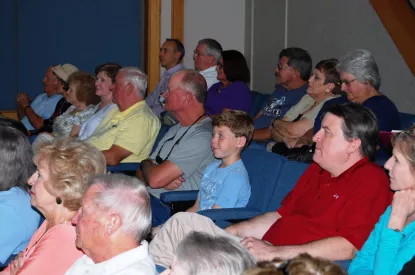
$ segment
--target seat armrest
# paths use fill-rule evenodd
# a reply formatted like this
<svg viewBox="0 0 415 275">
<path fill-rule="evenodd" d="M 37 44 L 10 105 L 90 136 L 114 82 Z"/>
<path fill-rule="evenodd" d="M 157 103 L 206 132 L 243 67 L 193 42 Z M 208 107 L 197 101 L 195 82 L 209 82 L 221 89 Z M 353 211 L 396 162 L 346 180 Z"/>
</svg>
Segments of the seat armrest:
<svg viewBox="0 0 415 275">
<path fill-rule="evenodd" d="M 116 165 L 108 165 L 107 167 L 107 171 L 114 172 L 127 172 L 132 171 L 130 172 L 137 171 L 140 167 L 140 163 L 120 163 Z"/>
<path fill-rule="evenodd" d="M 199 211 L 198 214 L 208 217 L 214 221 L 221 220 L 244 220 L 252 218 L 259 215 L 263 214 L 263 212 L 257 209 L 251 208 L 236 208 L 228 209 L 222 208 L 224 209 L 211 209 Z"/>
<path fill-rule="evenodd" d="M 194 201 L 198 198 L 197 197 L 199 191 L 173 191 L 171 192 L 165 192 L 160 195 L 160 199 L 163 203 L 167 203 L 183 201 Z"/>
</svg>

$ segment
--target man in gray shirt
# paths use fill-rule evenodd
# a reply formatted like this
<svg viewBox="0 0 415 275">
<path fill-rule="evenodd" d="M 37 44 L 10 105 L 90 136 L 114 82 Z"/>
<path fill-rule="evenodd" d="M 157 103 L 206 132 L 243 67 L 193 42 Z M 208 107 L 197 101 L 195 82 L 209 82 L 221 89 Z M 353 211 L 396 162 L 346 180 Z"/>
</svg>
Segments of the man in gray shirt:
<svg viewBox="0 0 415 275">
<path fill-rule="evenodd" d="M 213 154 L 210 145 L 212 134 L 212 127 L 210 118 L 205 114 L 203 105 L 207 92 L 207 85 L 205 80 L 201 74 L 194 70 L 180 70 L 171 76 L 166 92 L 162 94 L 165 99 L 165 110 L 173 113 L 179 123 L 169 129 L 149 159 L 142 161 L 140 169 L 137 173 L 137 177 L 148 185 L 148 190 L 151 195 L 151 202 L 153 214 L 153 226 L 157 225 L 168 219 L 170 214 L 166 206 L 159 201 L 160 194 L 167 191 L 198 190 L 205 167 L 213 160 Z"/>
</svg>

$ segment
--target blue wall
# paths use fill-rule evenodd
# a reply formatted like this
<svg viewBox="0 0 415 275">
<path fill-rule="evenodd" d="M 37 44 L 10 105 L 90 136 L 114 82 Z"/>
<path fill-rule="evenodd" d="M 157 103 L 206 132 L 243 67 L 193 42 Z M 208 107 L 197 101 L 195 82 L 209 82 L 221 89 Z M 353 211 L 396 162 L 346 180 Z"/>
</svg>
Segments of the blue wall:
<svg viewBox="0 0 415 275">
<path fill-rule="evenodd" d="M 16 103 L 17 77 L 17 71 L 16 31 L 17 26 L 16 22 L 17 16 L 16 8 L 17 4 L 16 0 L 0 0 L 0 81 L 1 85 L 0 92 L 0 109 L 13 109 Z"/>
<path fill-rule="evenodd" d="M 50 65 L 68 63 L 72 63 L 80 69 L 92 73 L 97 65 L 107 62 L 115 62 L 125 66 L 140 66 L 142 62 L 142 55 L 143 47 L 142 43 L 143 21 L 143 1 L 131 0 L 72 0 L 68 1 L 58 0 L 1 0 L 1 16 L 2 20 L 1 39 L 0 43 L 7 46 L 2 49 L 1 63 L 7 56 L 6 64 L 17 65 L 17 73 L 6 75 L 6 80 L 18 78 L 13 81 L 14 85 L 8 84 L 6 93 L 3 88 L 1 96 L 8 99 L 0 102 L 0 109 L 15 109 L 15 96 L 18 91 L 26 91 L 32 98 L 43 92 L 42 79 L 46 68 Z M 17 49 L 17 60 L 12 58 L 16 47 Z M 14 45 L 14 37 L 17 37 L 17 45 Z M 17 27 L 13 27 L 13 22 L 17 22 Z M 3 79 L 4 74 L 0 71 Z"/>
</svg>

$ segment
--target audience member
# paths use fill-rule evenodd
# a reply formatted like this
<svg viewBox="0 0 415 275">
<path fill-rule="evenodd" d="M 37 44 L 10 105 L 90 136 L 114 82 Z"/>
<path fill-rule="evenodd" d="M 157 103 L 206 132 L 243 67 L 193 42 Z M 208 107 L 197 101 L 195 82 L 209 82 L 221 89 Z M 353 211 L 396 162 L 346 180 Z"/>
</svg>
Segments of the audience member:
<svg viewBox="0 0 415 275">
<path fill-rule="evenodd" d="M 211 236 L 205 233 L 199 232 L 191 232 L 178 245 L 173 262 L 170 268 L 164 271 L 161 275 L 205 275 L 210 274 L 233 275 L 241 275 L 246 269 L 255 266 L 255 261 L 252 257 L 239 242 L 224 236 Z"/>
<path fill-rule="evenodd" d="M 116 76 L 122 67 L 118 64 L 114 63 L 106 63 L 96 67 L 95 72 L 97 77 L 95 81 L 95 94 L 100 97 L 101 100 L 100 103 L 95 106 L 94 110 L 94 114 L 87 118 L 82 124 L 79 132 L 78 139 L 80 140 L 84 140 L 91 136 L 99 124 L 103 119 L 112 109 L 116 108 L 116 104 L 113 101 L 113 91 L 109 90 L 115 81 Z"/>
<path fill-rule="evenodd" d="M 1 274 L 36 274 L 48 275 L 63 274 L 83 253 L 75 247 L 75 240 L 76 236 L 75 227 L 71 224 L 71 220 L 80 207 L 82 195 L 86 189 L 89 175 L 105 172 L 105 160 L 103 155 L 96 149 L 81 142 L 65 138 L 59 138 L 50 143 L 41 145 L 34 158 L 38 170 L 28 179 L 28 184 L 32 186 L 30 193 L 32 205 L 41 212 L 45 220 L 33 236 L 25 250 L 16 257 Z"/>
<path fill-rule="evenodd" d="M 390 180 L 390 188 L 395 191 L 392 203 L 381 217 L 361 250 L 357 253 L 356 257 L 352 262 L 349 269 L 349 274 L 398 274 L 404 264 L 410 260 L 415 254 L 415 150 L 415 126 L 411 126 L 413 127 L 394 136 L 394 141 L 393 156 L 386 162 L 385 167 L 389 172 Z"/>
<path fill-rule="evenodd" d="M 336 69 L 337 61 L 336 59 L 321 60 L 316 66 L 308 82 L 307 94 L 294 106 L 288 111 L 282 119 L 274 120 L 271 124 L 271 137 L 277 143 L 273 148 L 273 152 L 282 154 L 287 152 L 288 149 L 297 146 L 297 142 L 311 129 L 313 129 L 315 118 L 326 101 L 338 97 L 341 92 L 340 85 L 341 87 L 339 74 Z M 302 146 L 304 141 L 300 141 Z"/>
<path fill-rule="evenodd" d="M 208 115 L 217 115 L 229 109 L 245 111 L 249 113 L 252 106 L 250 90 L 248 86 L 250 79 L 250 72 L 245 57 L 239 51 L 233 50 L 226 50 L 228 51 L 223 51 L 216 67 L 218 83 L 212 85 L 208 90 L 208 94 L 205 103 L 205 110 Z"/>
<path fill-rule="evenodd" d="M 239 240 L 258 261 L 269 260 L 276 258 L 289 259 L 306 252 L 315 257 L 321 257 L 330 260 L 344 260 L 353 258 L 355 251 L 361 247 L 381 214 L 390 202 L 392 197 L 385 172 L 377 165 L 369 161 L 375 153 L 379 133 L 375 117 L 369 110 L 359 105 L 351 103 L 331 107 L 324 117 L 320 131 L 313 138 L 317 144 L 313 163 L 303 174 L 293 189 L 282 202 L 282 206 L 275 212 L 270 212 L 226 228 L 227 232 L 215 226 L 211 220 L 198 214 L 184 212 L 176 214 L 166 222 L 150 244 L 150 252 L 155 258 L 156 263 L 166 267 L 170 265 L 173 259 L 175 247 L 187 232 L 195 230 L 210 233 L 214 235 L 226 235 Z"/>
<path fill-rule="evenodd" d="M 256 268 L 252 268 L 247 270 L 243 275 L 344 275 L 346 274 L 341 267 L 329 261 L 319 258 L 312 258 L 308 253 L 303 253 L 298 256 L 292 259 L 286 261 L 279 259 L 275 259 L 271 261 L 263 262 L 258 263 Z"/>
<path fill-rule="evenodd" d="M 88 73 L 79 71 L 72 74 L 71 75 L 68 80 L 69 86 L 67 93 L 66 100 L 72 105 L 61 115 L 55 118 L 53 122 L 53 133 L 40 133 L 33 143 L 33 147 L 36 151 L 36 147 L 43 142 L 48 141 L 60 136 L 76 138 L 81 128 L 81 125 L 87 118 L 93 114 L 95 105 L 100 99 L 95 94 L 94 77 Z"/>
<path fill-rule="evenodd" d="M 159 225 L 169 218 L 170 214 L 169 208 L 159 201 L 160 194 L 167 191 L 199 190 L 200 182 L 206 167 L 213 159 L 212 150 L 210 144 L 212 137 L 212 127 L 211 120 L 205 113 L 203 106 L 207 92 L 206 82 L 201 74 L 193 70 L 181 70 L 172 75 L 169 81 L 167 91 L 162 95 L 166 98 L 165 110 L 173 113 L 179 122 L 178 124 L 170 128 L 161 140 L 150 158 L 141 162 L 140 170 L 137 173 L 138 178 L 147 184 L 149 192 L 151 195 L 151 203 L 153 214 L 153 226 Z"/>
<path fill-rule="evenodd" d="M 50 118 L 54 111 L 57 103 L 62 97 L 62 95 L 58 93 L 58 89 L 59 81 L 57 76 L 54 72 L 52 67 L 48 67 L 42 82 L 44 86 L 44 93 L 38 95 L 32 102 L 27 93 L 19 93 L 17 96 L 17 111 L 18 117 L 25 126 L 29 131 L 40 129 L 43 125 L 44 119 Z M 73 72 L 78 70 L 74 65 L 67 64 L 66 68 L 68 73 Z"/>
<path fill-rule="evenodd" d="M 285 113 L 293 106 L 298 103 L 305 94 L 308 86 L 307 82 L 312 71 L 312 60 L 308 52 L 300 48 L 291 47 L 282 50 L 279 55 L 279 62 L 275 71 L 276 81 L 276 89 L 262 108 L 262 109 L 254 118 L 254 124 L 256 129 L 262 129 L 267 137 L 262 139 L 269 139 L 268 127 L 270 126 L 273 119 L 284 117 Z"/>
<path fill-rule="evenodd" d="M 71 64 L 65 64 L 63 65 L 58 65 L 53 67 L 52 70 L 54 74 L 58 80 L 57 88 L 57 92 L 63 96 L 57 103 L 54 111 L 52 115 L 47 119 L 43 119 L 43 124 L 41 128 L 36 130 L 37 133 L 46 132 L 50 133 L 53 132 L 53 123 L 55 118 L 63 114 L 71 105 L 67 100 L 68 93 L 67 92 L 69 88 L 68 79 L 70 75 L 79 70 Z"/>
<path fill-rule="evenodd" d="M 40 220 L 40 216 L 30 205 L 29 187 L 26 182 L 35 169 L 32 160 L 32 150 L 27 137 L 27 131 L 21 122 L 0 118 L 0 173 L 2 176 L 0 183 L 0 220 L 2 224 L 0 231 L 0 267 L 4 267 L 9 260 L 23 250 L 27 245 L 33 234 L 37 230 Z"/>
<path fill-rule="evenodd" d="M 153 91 L 147 96 L 146 101 L 150 108 L 152 109 L 153 113 L 160 117 L 164 110 L 162 105 L 160 101 L 164 98 L 160 96 L 167 90 L 168 81 L 172 74 L 184 68 L 183 64 L 181 63 L 183 58 L 185 54 L 185 50 L 182 42 L 178 39 L 172 39 L 170 38 L 165 41 L 160 49 L 159 58 L 161 66 L 166 69 L 161 78 L 159 82 Z"/>
<path fill-rule="evenodd" d="M 200 184 L 200 188 L 197 199 L 194 205 L 186 211 L 190 212 L 196 212 L 202 210 L 216 208 L 229 208 L 244 207 L 248 203 L 251 193 L 248 174 L 240 156 L 241 152 L 250 142 L 254 130 L 252 120 L 246 112 L 231 110 L 214 117 L 212 123 L 213 127 L 213 132 L 211 145 L 215 158 L 219 160 L 213 162 L 207 166 Z"/>
<path fill-rule="evenodd" d="M 76 244 L 85 254 L 75 262 L 65 275 L 80 274 L 102 275 L 123 274 L 151 275 L 156 274 L 154 261 L 148 253 L 148 244 L 145 239 L 151 228 L 151 210 L 149 200 L 149 195 L 144 185 L 137 179 L 120 174 L 95 176 L 89 182 L 89 187 L 82 200 L 82 206 L 71 221 L 76 225 L 77 233 Z"/>
<path fill-rule="evenodd" d="M 370 51 L 359 49 L 345 54 L 340 60 L 337 66 L 342 83 L 342 90 L 346 93 L 349 100 L 353 102 L 361 104 L 372 111 L 376 116 L 380 131 L 390 131 L 394 129 L 401 129 L 399 113 L 394 103 L 384 95 L 379 92 L 381 81 L 381 79 L 376 61 Z"/>
<path fill-rule="evenodd" d="M 219 61 L 220 57 L 221 57 L 222 47 L 216 40 L 210 38 L 206 38 L 199 41 L 193 55 L 194 64 L 194 68 L 205 78 L 207 85 L 208 90 L 213 84 L 218 82 L 217 76 L 216 65 Z"/>
<path fill-rule="evenodd" d="M 135 67 L 127 67 L 120 70 L 116 77 L 115 83 L 111 87 L 113 94 L 113 100 L 117 107 L 110 111 L 101 122 L 93 133 L 86 141 L 88 143 L 96 147 L 104 153 L 108 165 L 116 165 L 121 162 L 139 162 L 147 158 L 150 153 L 160 128 L 160 122 L 145 102 L 144 98 L 147 85 L 147 76 L 139 69 Z"/>
</svg>

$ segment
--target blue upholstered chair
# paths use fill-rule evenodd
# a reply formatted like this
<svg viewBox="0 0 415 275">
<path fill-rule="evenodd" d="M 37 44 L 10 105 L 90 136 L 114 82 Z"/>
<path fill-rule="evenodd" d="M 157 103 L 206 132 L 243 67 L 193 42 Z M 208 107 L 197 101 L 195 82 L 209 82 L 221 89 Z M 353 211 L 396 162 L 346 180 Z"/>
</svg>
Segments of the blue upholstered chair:
<svg viewBox="0 0 415 275">
<path fill-rule="evenodd" d="M 253 91 L 251 91 L 251 95 L 252 101 L 251 110 L 249 115 L 252 117 L 254 117 L 261 109 L 263 105 L 269 97 L 271 95 L 267 94 L 263 94 L 259 92 Z"/>
<path fill-rule="evenodd" d="M 249 175 L 251 187 L 251 196 L 247 206 L 243 208 L 225 209 L 214 209 L 199 211 L 198 213 L 206 216 L 217 222 L 220 227 L 224 227 L 234 220 L 242 220 L 254 217 L 268 211 L 276 210 L 275 205 L 282 203 L 274 201 L 277 197 L 281 201 L 283 197 L 292 188 L 299 177 L 308 165 L 302 163 L 290 162 L 285 158 L 279 155 L 248 148 L 243 151 L 241 156 Z M 161 200 L 166 203 L 170 203 L 180 201 L 196 200 L 198 191 L 183 191 L 181 192 L 166 192 L 161 195 Z M 282 181 L 280 181 L 284 168 L 287 164 L 288 173 L 287 176 L 282 176 Z M 284 185 L 285 183 L 291 187 L 278 186 L 279 184 Z M 288 179 L 290 175 L 294 179 Z M 299 169 L 295 171 L 291 169 Z M 279 191 L 280 187 L 282 191 Z"/>
</svg>

